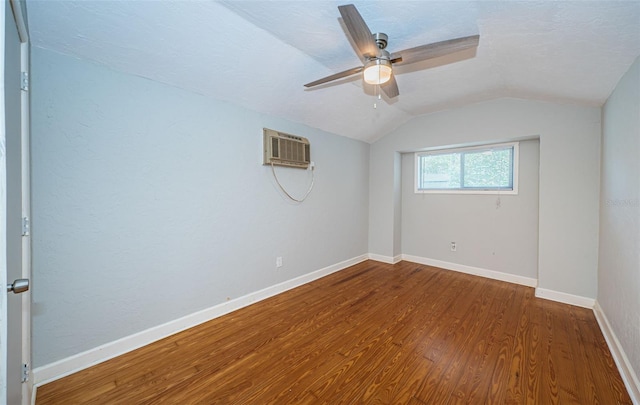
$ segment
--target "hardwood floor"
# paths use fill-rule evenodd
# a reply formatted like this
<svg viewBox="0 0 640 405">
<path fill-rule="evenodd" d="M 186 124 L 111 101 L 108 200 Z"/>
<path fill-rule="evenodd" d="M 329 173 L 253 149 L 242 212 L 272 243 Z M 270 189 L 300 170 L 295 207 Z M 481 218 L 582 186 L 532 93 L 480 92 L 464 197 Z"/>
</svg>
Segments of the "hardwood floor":
<svg viewBox="0 0 640 405">
<path fill-rule="evenodd" d="M 531 288 L 406 262 L 390 265 L 368 261 L 211 321 L 109 361 L 40 387 L 37 392 L 37 404 L 411 404 L 632 404 L 591 310 L 535 298 Z"/>
</svg>

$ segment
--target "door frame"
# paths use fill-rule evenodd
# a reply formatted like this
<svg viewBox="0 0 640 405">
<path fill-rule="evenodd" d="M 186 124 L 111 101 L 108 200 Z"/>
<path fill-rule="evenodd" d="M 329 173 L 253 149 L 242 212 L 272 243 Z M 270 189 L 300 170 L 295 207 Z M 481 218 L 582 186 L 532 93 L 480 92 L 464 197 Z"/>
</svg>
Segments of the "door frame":
<svg viewBox="0 0 640 405">
<path fill-rule="evenodd" d="M 7 275 L 7 257 L 6 252 L 7 246 L 6 233 L 7 225 L 6 210 L 7 206 L 6 201 L 7 195 L 6 172 L 6 138 L 4 108 L 4 80 L 5 26 L 8 18 L 5 14 L 5 7 L 0 7 L 0 21 L 3 23 L 0 29 L 0 142 L 0 287 L 2 287 L 2 291 L 0 291 L 0 400 L 5 400 L 7 396 L 7 371 L 5 366 L 7 363 L 7 320 L 6 316 L 7 312 L 7 295 L 4 288 L 8 284 Z"/>
<path fill-rule="evenodd" d="M 31 233 L 30 229 L 31 213 L 31 192 L 30 129 L 30 94 L 29 90 L 30 60 L 29 37 L 25 19 L 22 10 L 23 0 L 10 0 L 21 44 L 21 72 L 26 75 L 24 84 L 26 88 L 21 91 L 21 110 L 22 194 L 22 217 L 27 221 L 26 230 L 22 238 L 22 277 L 33 282 L 32 273 L 31 250 Z M 22 294 L 22 356 L 23 364 L 27 364 L 28 372 L 27 382 L 22 385 L 22 391 L 23 405 L 31 404 L 35 401 L 33 375 L 31 371 L 32 367 L 31 332 L 31 311 L 32 293 Z"/>
<path fill-rule="evenodd" d="M 30 105 L 28 87 L 21 94 L 21 145 L 22 165 L 21 169 L 22 185 L 22 217 L 30 221 L 31 216 L 30 207 L 30 135 L 29 124 L 30 120 L 29 109 Z M 9 0 L 12 11 L 11 15 L 6 15 L 5 8 L 0 6 L 0 19 L 3 23 L 0 36 L 0 52 L 2 56 L 0 60 L 0 67 L 1 77 L 4 77 L 4 27 L 8 24 L 15 24 L 19 35 L 20 45 L 21 71 L 26 73 L 28 79 L 30 63 L 29 58 L 29 36 L 22 8 L 22 0 Z M 22 361 L 31 369 L 31 294 L 22 294 Z M 4 131 L 4 87 L 0 96 L 0 110 L 3 114 L 1 122 L 2 131 L 0 139 L 0 212 L 6 213 L 6 135 Z M 7 306 L 7 294 L 3 290 L 0 300 L 0 357 L 0 364 L 7 364 L 7 334 L 5 313 Z M 0 287 L 4 288 L 8 284 L 6 262 L 6 215 L 0 215 Z M 22 277 L 31 280 L 31 235 L 29 231 L 22 237 Z M 33 378 L 28 378 L 27 383 L 22 385 L 22 405 L 31 404 L 34 399 L 33 392 Z M 0 372 L 0 399 L 7 396 L 7 371 L 3 366 Z"/>
</svg>

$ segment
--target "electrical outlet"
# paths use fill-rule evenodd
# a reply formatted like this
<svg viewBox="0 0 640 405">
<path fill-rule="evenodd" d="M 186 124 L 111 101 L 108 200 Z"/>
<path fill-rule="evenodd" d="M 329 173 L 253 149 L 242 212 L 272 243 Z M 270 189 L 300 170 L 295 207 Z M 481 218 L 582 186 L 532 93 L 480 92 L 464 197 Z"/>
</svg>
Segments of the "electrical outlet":
<svg viewBox="0 0 640 405">
<path fill-rule="evenodd" d="M 457 248 L 456 242 L 451 242 L 450 245 L 450 250 L 454 252 L 458 249 Z"/>
<path fill-rule="evenodd" d="M 282 257 L 277 257 L 276 260 L 276 268 L 279 268 L 283 266 L 283 262 Z"/>
</svg>

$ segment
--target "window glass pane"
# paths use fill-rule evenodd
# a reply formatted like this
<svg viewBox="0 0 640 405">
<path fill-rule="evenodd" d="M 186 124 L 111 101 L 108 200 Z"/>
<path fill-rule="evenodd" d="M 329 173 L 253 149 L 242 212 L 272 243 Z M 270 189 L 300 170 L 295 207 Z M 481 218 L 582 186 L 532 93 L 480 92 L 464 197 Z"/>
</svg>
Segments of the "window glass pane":
<svg viewBox="0 0 640 405">
<path fill-rule="evenodd" d="M 506 148 L 508 149 L 484 150 L 464 152 L 463 166 L 464 176 L 463 188 L 512 188 L 511 177 L 513 148 Z"/>
<path fill-rule="evenodd" d="M 518 148 L 518 143 L 505 143 L 473 147 L 443 150 L 435 152 L 428 152 L 416 153 L 416 187 L 415 192 L 454 193 L 498 193 L 517 194 L 517 179 L 514 174 L 517 170 Z"/>
<path fill-rule="evenodd" d="M 420 188 L 425 189 L 437 189 L 460 188 L 460 172 L 461 166 L 459 153 L 449 153 L 451 154 L 426 155 L 420 157 Z"/>
</svg>

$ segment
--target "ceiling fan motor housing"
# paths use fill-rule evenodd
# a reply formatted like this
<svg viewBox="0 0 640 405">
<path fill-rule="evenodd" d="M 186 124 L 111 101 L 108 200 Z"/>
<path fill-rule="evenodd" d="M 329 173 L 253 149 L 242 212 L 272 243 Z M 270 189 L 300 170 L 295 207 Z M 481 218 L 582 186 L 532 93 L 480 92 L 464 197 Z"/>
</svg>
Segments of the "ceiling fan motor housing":
<svg viewBox="0 0 640 405">
<path fill-rule="evenodd" d="M 387 46 L 388 42 L 388 38 L 387 34 L 383 33 L 374 33 L 373 36 L 375 42 L 379 49 L 385 49 Z"/>
</svg>

